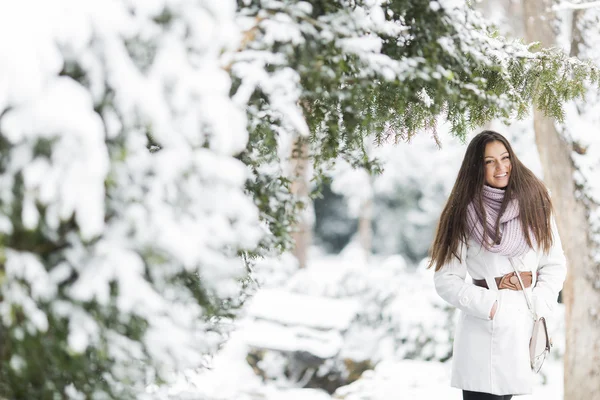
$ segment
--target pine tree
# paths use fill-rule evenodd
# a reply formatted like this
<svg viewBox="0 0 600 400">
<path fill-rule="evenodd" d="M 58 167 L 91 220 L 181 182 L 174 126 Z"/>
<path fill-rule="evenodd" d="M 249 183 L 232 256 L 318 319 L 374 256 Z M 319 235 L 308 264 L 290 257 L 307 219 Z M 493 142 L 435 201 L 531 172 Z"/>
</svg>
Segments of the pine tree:
<svg viewBox="0 0 600 400">
<path fill-rule="evenodd" d="M 168 382 L 173 372 L 201 366 L 222 341 L 243 292 L 247 271 L 238 254 L 255 248 L 264 234 L 253 199 L 246 195 L 247 167 L 236 157 L 248 141 L 245 110 L 230 98 L 231 79 L 221 63 L 222 54 L 238 49 L 234 2 L 104 2 L 32 1 L 0 4 L 0 48 L 4 52 L 0 73 L 3 88 L 0 103 L 0 346 L 0 395 L 10 399 L 88 398 L 143 399 L 148 383 Z"/>
</svg>

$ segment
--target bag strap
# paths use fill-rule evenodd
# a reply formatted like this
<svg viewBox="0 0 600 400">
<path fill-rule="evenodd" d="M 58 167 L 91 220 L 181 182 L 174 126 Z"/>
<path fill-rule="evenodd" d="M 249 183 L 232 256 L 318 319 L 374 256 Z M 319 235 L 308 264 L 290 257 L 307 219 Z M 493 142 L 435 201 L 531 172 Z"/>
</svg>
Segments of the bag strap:
<svg viewBox="0 0 600 400">
<path fill-rule="evenodd" d="M 531 313 L 534 320 L 534 321 L 538 319 L 535 311 L 533 307 L 532 302 L 527 291 L 526 290 L 519 272 L 516 267 L 515 268 L 514 262 L 512 257 L 509 257 L 509 259 L 510 263 L 513 268 L 521 286 L 522 291 L 524 295 L 529 309 Z"/>
</svg>

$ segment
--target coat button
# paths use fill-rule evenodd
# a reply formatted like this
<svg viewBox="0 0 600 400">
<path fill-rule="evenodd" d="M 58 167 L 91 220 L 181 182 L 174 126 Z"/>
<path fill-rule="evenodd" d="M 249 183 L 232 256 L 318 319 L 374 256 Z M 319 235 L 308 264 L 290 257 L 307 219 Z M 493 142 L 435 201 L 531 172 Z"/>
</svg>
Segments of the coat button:
<svg viewBox="0 0 600 400">
<path fill-rule="evenodd" d="M 511 282 L 514 286 L 515 285 L 518 283 L 518 277 L 516 275 L 512 275 L 514 276 L 511 276 L 509 280 L 510 280 L 510 284 Z"/>
<path fill-rule="evenodd" d="M 468 297 L 464 296 L 466 297 L 462 297 L 459 302 L 460 302 L 461 305 L 465 306 L 467 305 L 469 301 Z"/>
</svg>

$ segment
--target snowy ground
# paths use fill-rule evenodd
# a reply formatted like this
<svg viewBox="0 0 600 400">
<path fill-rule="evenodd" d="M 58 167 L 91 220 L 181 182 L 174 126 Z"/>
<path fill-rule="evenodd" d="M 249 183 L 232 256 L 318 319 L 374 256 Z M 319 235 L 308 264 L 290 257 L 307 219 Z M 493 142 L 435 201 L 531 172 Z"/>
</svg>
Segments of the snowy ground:
<svg viewBox="0 0 600 400">
<path fill-rule="evenodd" d="M 314 254 L 307 269 L 295 270 L 288 261 L 274 262 L 263 269 L 266 279 L 263 287 L 246 306 L 246 317 L 236 322 L 237 327 L 230 339 L 212 361 L 209 370 L 190 371 L 169 388 L 162 388 L 155 394 L 162 394 L 161 398 L 190 400 L 340 400 L 461 399 L 461 391 L 450 387 L 450 362 L 407 360 L 404 351 L 380 351 L 385 345 L 360 331 L 360 343 L 346 346 L 357 338 L 347 333 L 352 329 L 350 323 L 358 309 L 370 311 L 373 304 L 366 304 L 363 297 L 352 295 L 350 287 L 357 288 L 357 278 L 364 278 L 363 287 L 381 294 L 388 293 L 391 288 L 395 296 L 385 311 L 394 313 L 390 322 L 395 325 L 405 325 L 410 330 L 422 324 L 426 333 L 435 336 L 434 330 L 443 332 L 444 326 L 430 322 L 441 319 L 437 305 L 430 306 L 437 299 L 432 283 L 432 271 L 407 267 L 400 255 L 383 260 L 364 259 L 351 245 L 336 257 Z M 367 370 L 356 382 L 340 387 L 332 396 L 322 390 L 295 387 L 284 379 L 266 383 L 254 371 L 245 359 L 251 346 L 286 351 L 305 351 L 325 359 L 345 351 L 352 356 L 367 357 L 377 363 L 375 370 Z M 520 400 L 540 399 L 558 400 L 563 398 L 563 375 L 561 354 L 564 348 L 563 307 L 558 307 L 558 313 L 550 320 L 549 328 L 556 347 L 538 379 L 533 395 L 515 397 Z M 274 357 L 263 361 L 263 369 L 275 377 L 282 368 L 281 361 Z M 444 353 L 447 344 L 442 334 L 441 339 L 432 343 L 438 349 L 418 354 L 417 358 Z M 357 308 L 357 300 L 363 301 Z"/>
<path fill-rule="evenodd" d="M 186 400 L 327 400 L 335 399 L 354 400 L 368 400 L 437 399 L 458 400 L 462 399 L 460 391 L 449 386 L 450 376 L 450 363 L 429 362 L 408 360 L 393 362 L 384 361 L 377 366 L 375 370 L 365 372 L 360 380 L 341 388 L 332 396 L 321 390 L 291 388 L 285 389 L 263 384 L 244 360 L 246 348 L 244 341 L 244 333 L 241 329 L 235 334 L 214 361 L 213 370 L 198 373 L 190 372 L 187 377 L 182 379 L 169 390 L 170 398 Z M 562 362 L 551 360 L 545 364 L 543 368 L 552 383 L 536 385 L 533 395 L 514 397 L 520 400 L 542 399 L 547 400 L 563 400 Z"/>
<path fill-rule="evenodd" d="M 358 381 L 339 390 L 340 394 L 346 394 L 345 396 L 333 397 L 348 400 L 381 400 L 393 398 L 398 399 L 441 399 L 458 400 L 462 398 L 460 390 L 449 387 L 450 375 L 450 363 L 429 362 L 405 360 L 397 362 L 385 362 L 381 364 L 373 371 L 369 371 Z M 561 365 L 555 362 L 543 368 L 552 369 L 553 375 L 558 377 L 561 385 L 538 385 L 534 390 L 534 396 L 518 396 L 519 400 L 542 399 L 548 400 L 555 399 L 562 399 L 562 370 Z"/>
</svg>

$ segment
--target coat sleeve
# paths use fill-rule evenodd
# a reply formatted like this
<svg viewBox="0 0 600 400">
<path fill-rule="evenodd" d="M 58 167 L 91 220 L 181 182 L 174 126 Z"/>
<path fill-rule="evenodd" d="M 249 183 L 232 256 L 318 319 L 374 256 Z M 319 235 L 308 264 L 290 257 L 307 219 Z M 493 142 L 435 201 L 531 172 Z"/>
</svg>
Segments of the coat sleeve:
<svg viewBox="0 0 600 400">
<path fill-rule="evenodd" d="M 434 282 L 437 293 L 448 303 L 466 313 L 482 319 L 489 320 L 489 316 L 492 308 L 497 299 L 497 292 L 486 289 L 465 281 L 467 272 L 466 263 L 466 244 L 462 243 L 460 246 L 460 261 L 455 257 L 448 263 L 434 273 Z"/>
<path fill-rule="evenodd" d="M 554 309 L 557 303 L 558 295 L 563 286 L 567 274 L 566 261 L 555 220 L 552 218 L 551 224 L 553 239 L 553 245 L 548 253 L 542 253 L 537 271 L 537 281 L 535 286 L 532 291 L 534 307 L 538 317 L 549 315 Z"/>
</svg>

